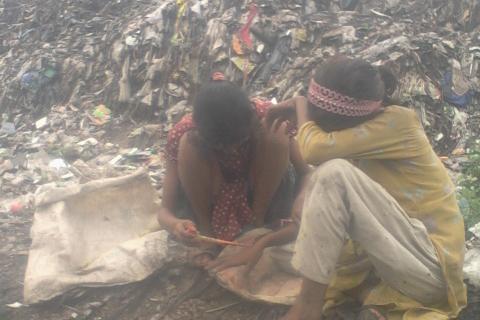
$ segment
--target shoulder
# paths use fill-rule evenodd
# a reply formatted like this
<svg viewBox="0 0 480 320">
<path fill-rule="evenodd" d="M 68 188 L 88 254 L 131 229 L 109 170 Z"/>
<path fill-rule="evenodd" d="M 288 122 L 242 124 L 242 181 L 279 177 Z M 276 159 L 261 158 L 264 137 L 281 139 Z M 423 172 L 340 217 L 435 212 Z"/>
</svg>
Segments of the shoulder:
<svg viewBox="0 0 480 320">
<path fill-rule="evenodd" d="M 389 117 L 398 117 L 403 120 L 408 120 L 408 119 L 412 120 L 417 119 L 417 115 L 415 111 L 409 108 L 401 106 L 393 105 L 392 105 L 385 108 L 384 114 Z"/>
<path fill-rule="evenodd" d="M 194 125 L 192 114 L 187 114 L 178 122 L 170 129 L 168 136 L 168 140 L 180 140 L 180 139 L 183 135 L 185 133 L 195 128 L 195 123 Z"/>
<path fill-rule="evenodd" d="M 178 153 L 179 146 L 183 136 L 188 132 L 194 129 L 195 125 L 193 121 L 193 118 L 191 114 L 187 114 L 177 123 L 170 129 L 167 140 L 166 149 L 166 155 L 169 160 L 176 161 Z"/>
<path fill-rule="evenodd" d="M 408 128 L 406 127 L 417 128 L 422 126 L 418 118 L 417 113 L 413 110 L 405 107 L 393 105 L 385 108 L 382 114 L 377 117 L 381 122 L 384 122 L 390 126 Z"/>
</svg>

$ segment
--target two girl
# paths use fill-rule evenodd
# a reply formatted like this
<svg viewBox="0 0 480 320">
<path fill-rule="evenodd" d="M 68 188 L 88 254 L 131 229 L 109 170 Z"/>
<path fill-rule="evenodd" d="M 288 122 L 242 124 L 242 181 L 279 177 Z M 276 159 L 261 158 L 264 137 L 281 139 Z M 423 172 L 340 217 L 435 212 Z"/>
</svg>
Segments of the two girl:
<svg viewBox="0 0 480 320">
<path fill-rule="evenodd" d="M 180 239 L 188 241 L 198 232 L 226 239 L 233 239 L 249 225 L 261 226 L 276 215 L 269 210 L 286 174 L 289 162 L 293 163 L 304 181 L 309 171 L 303 160 L 316 167 L 308 182 L 304 183 L 292 209 L 293 223 L 256 240 L 255 244 L 237 256 L 210 262 L 209 267 L 216 270 L 235 265 L 245 264 L 252 269 L 266 247 L 280 245 L 296 239 L 292 263 L 303 279 L 302 289 L 296 303 L 283 319 L 318 320 L 333 306 L 354 299 L 366 306 L 362 312 L 366 318 L 441 319 L 454 318 L 466 303 L 466 291 L 463 283 L 464 227 L 455 197 L 455 189 L 445 169 L 433 150 L 414 112 L 408 109 L 390 104 L 386 97 L 394 90 L 395 80 L 391 74 L 364 61 L 338 57 L 322 65 L 311 80 L 307 97 L 296 97 L 267 110 L 258 105 L 254 107 L 244 93 L 231 83 L 224 81 L 214 82 L 206 86 L 197 97 L 192 116 L 186 116 L 170 133 L 167 150 L 168 161 L 162 210 L 158 220 Z M 299 128 L 296 141 L 288 136 L 285 119 L 294 116 Z M 190 208 L 184 218 L 180 218 L 180 205 L 187 203 Z"/>
<path fill-rule="evenodd" d="M 363 305 L 360 319 L 453 319 L 466 304 L 466 291 L 463 283 L 464 225 L 455 196 L 455 188 L 444 167 L 432 148 L 414 111 L 391 104 L 386 97 L 395 89 L 395 78 L 388 72 L 361 60 L 336 57 L 321 66 L 310 81 L 307 97 L 297 97 L 281 103 L 270 110 L 269 117 L 277 119 L 295 116 L 299 127 L 297 139 L 303 159 L 309 164 L 316 167 L 307 186 L 299 195 L 304 198 L 301 214 L 295 213 L 292 224 L 259 238 L 252 247 L 245 249 L 241 254 L 216 261 L 210 265 L 214 270 L 245 264 L 247 271 L 253 268 L 266 247 L 280 245 L 296 239 L 292 263 L 303 279 L 301 294 L 283 320 L 320 320 L 332 307 L 353 299 Z"/>
</svg>

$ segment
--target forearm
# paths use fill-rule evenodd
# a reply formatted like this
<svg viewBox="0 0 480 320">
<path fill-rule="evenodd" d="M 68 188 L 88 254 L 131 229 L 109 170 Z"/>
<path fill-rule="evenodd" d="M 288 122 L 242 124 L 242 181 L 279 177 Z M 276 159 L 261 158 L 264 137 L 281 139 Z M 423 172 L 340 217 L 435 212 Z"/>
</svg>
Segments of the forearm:
<svg viewBox="0 0 480 320">
<path fill-rule="evenodd" d="M 275 108 L 282 108 L 291 107 L 295 105 L 295 103 L 296 97 L 294 97 L 283 101 L 279 103 L 274 105 Z"/>
<path fill-rule="evenodd" d="M 297 97 L 295 101 L 296 101 L 296 108 L 297 124 L 298 128 L 302 127 L 307 122 L 311 121 L 308 109 L 308 100 L 303 97 Z"/>
<path fill-rule="evenodd" d="M 210 215 L 209 215 L 205 213 L 201 213 L 196 215 L 198 227 L 200 232 L 205 235 L 210 236 L 214 235 L 213 234 L 213 230 L 212 229 Z"/>
<path fill-rule="evenodd" d="M 265 235 L 260 238 L 256 241 L 255 245 L 260 247 L 265 248 L 276 246 L 280 246 L 291 242 L 296 239 L 298 232 L 298 225 L 295 223 L 290 223 L 285 227 L 277 231 L 272 232 Z"/>
<path fill-rule="evenodd" d="M 254 214 L 256 218 L 255 225 L 259 226 L 263 226 L 266 213 L 289 166 L 289 143 L 281 144 L 272 140 L 267 138 L 266 132 L 259 140 L 255 150 L 255 156 L 253 160 L 253 170 L 254 190 L 252 208 Z"/>
<path fill-rule="evenodd" d="M 162 206 L 160 210 L 157 215 L 157 220 L 161 226 L 167 230 L 167 231 L 172 232 L 173 229 L 175 225 L 179 220 L 168 208 Z"/>
</svg>

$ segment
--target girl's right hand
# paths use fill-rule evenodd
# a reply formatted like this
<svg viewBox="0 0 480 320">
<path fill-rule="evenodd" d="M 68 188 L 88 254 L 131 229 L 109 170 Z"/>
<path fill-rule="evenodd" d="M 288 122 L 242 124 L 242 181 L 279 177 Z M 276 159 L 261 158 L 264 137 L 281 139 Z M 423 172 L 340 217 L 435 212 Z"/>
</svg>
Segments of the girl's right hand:
<svg viewBox="0 0 480 320">
<path fill-rule="evenodd" d="M 189 243 L 190 243 L 195 239 L 198 234 L 198 231 L 194 223 L 190 220 L 178 219 L 174 224 L 172 229 L 172 233 L 178 241 Z"/>
<path fill-rule="evenodd" d="M 287 120 L 293 123 L 295 122 L 296 109 L 296 105 L 295 98 L 292 98 L 287 100 L 271 106 L 267 111 L 266 120 L 267 126 L 271 126 L 275 120 L 285 121 Z"/>
</svg>

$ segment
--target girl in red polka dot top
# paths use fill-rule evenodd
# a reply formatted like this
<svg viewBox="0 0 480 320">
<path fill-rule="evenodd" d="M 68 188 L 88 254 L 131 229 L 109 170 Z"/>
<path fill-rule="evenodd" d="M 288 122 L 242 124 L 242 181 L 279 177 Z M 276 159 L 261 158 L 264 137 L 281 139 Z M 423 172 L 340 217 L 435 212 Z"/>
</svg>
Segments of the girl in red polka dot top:
<svg viewBox="0 0 480 320">
<path fill-rule="evenodd" d="M 284 183 L 292 163 L 298 178 L 308 170 L 299 153 L 295 142 L 288 133 L 287 122 L 279 120 L 272 122 L 267 121 L 265 116 L 271 104 L 259 99 L 251 101 L 243 90 L 229 81 L 218 80 L 205 85 L 195 98 L 192 114 L 187 114 L 170 131 L 165 152 L 167 163 L 163 191 L 162 208 L 158 216 L 159 222 L 177 238 L 187 242 L 195 237 L 197 232 L 226 240 L 233 240 L 249 225 L 259 227 L 278 218 L 289 215 L 295 189 L 292 183 Z"/>
</svg>

